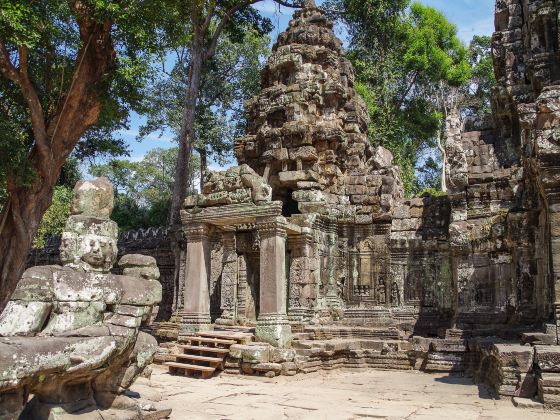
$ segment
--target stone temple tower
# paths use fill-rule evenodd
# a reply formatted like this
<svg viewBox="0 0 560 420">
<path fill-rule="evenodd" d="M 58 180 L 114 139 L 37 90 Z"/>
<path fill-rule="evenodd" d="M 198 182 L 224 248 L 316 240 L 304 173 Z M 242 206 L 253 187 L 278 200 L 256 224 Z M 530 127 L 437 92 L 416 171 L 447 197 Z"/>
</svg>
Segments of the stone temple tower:
<svg viewBox="0 0 560 420">
<path fill-rule="evenodd" d="M 304 8 L 295 12 L 287 30 L 281 34 L 262 72 L 261 93 L 245 103 L 248 120 L 247 134 L 235 142 L 235 152 L 240 165 L 221 172 L 207 173 L 201 194 L 187 197 L 181 214 L 186 241 L 183 271 L 184 296 L 179 337 L 211 326 L 211 322 L 222 324 L 256 324 L 256 338 L 280 346 L 289 345 L 291 324 L 305 322 L 343 308 L 345 296 L 359 304 L 365 299 L 387 305 L 389 288 L 386 282 L 387 258 L 386 237 L 390 229 L 391 213 L 397 200 L 402 197 L 402 184 L 391 153 L 381 147 L 373 148 L 368 141 L 368 116 L 366 106 L 354 89 L 354 72 L 351 64 L 344 56 L 342 47 L 324 13 L 310 0 Z M 383 307 L 380 312 L 385 316 L 389 308 Z"/>
<path fill-rule="evenodd" d="M 246 103 L 249 124 L 246 136 L 236 141 L 235 152 L 240 164 L 246 163 L 265 179 L 272 188 L 272 199 L 284 202 L 284 215 L 289 216 L 295 213 L 321 213 L 329 204 L 329 210 L 339 214 L 355 214 L 358 206 L 361 213 L 379 213 L 381 209 L 381 189 L 385 180 L 386 210 L 389 205 L 389 196 L 399 195 L 400 181 L 395 182 L 396 172 L 391 166 L 391 155 L 385 149 L 373 150 L 368 141 L 367 130 L 369 119 L 365 104 L 354 89 L 354 72 L 351 63 L 345 58 L 340 41 L 334 34 L 332 23 L 327 20 L 324 12 L 309 1 L 306 8 L 296 11 L 287 31 L 281 34 L 262 73 L 262 92 Z M 367 176 L 380 169 L 387 178 L 360 182 L 354 177 Z"/>
</svg>

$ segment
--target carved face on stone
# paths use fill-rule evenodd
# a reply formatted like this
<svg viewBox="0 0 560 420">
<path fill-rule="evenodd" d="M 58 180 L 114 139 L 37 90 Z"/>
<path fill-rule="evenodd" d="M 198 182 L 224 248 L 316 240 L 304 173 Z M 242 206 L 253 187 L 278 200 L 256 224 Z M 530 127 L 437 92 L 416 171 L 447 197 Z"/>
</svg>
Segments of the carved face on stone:
<svg viewBox="0 0 560 420">
<path fill-rule="evenodd" d="M 60 255 L 63 263 L 81 271 L 90 272 L 109 272 L 116 260 L 117 256 L 117 244 L 115 239 L 109 236 L 105 236 L 92 234 L 87 234 L 82 236 L 71 232 L 63 232 L 60 250 Z"/>
</svg>

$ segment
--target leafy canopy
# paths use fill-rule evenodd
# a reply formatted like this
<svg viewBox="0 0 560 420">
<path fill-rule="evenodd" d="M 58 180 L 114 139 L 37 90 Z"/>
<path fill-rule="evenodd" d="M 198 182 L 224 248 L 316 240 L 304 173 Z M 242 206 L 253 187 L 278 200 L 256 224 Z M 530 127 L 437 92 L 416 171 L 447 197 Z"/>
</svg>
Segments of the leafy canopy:
<svg viewBox="0 0 560 420">
<path fill-rule="evenodd" d="M 27 70 L 31 81 L 38 95 L 45 121 L 51 121 L 73 82 L 79 65 L 75 57 L 82 44 L 80 37 L 78 23 L 87 20 L 112 23 L 111 35 L 115 52 L 115 62 L 104 78 L 100 91 L 102 106 L 98 122 L 88 130 L 77 146 L 76 155 L 79 159 L 103 156 L 119 156 L 127 153 L 126 145 L 111 136 L 111 131 L 126 127 L 131 110 L 143 113 L 144 87 L 153 76 L 153 57 L 162 53 L 171 41 L 175 41 L 180 34 L 171 32 L 172 22 L 179 18 L 180 1 L 152 0 L 132 0 L 125 2 L 108 0 L 70 1 L 46 0 L 6 0 L 0 3 L 0 42 L 13 63 L 17 66 L 23 47 L 27 54 Z M 0 185 L 4 185 L 8 176 L 14 177 L 21 184 L 30 184 L 36 175 L 29 164 L 28 156 L 34 140 L 27 103 L 18 86 L 4 77 L 0 77 Z"/>
<path fill-rule="evenodd" d="M 260 73 L 264 57 L 268 56 L 270 38 L 251 27 L 245 27 L 243 42 L 238 42 L 238 38 L 227 34 L 219 39 L 215 55 L 204 67 L 196 112 L 194 149 L 221 164 L 226 162 L 232 151 L 234 139 L 242 134 L 246 125 L 243 102 L 258 92 L 260 85 Z M 154 131 L 161 133 L 168 128 L 178 137 L 181 129 L 184 98 L 188 83 L 190 48 L 186 47 L 176 53 L 173 57 L 176 61 L 169 73 L 164 73 L 147 88 L 147 95 L 145 103 L 147 122 L 140 130 L 141 139 Z"/>
<path fill-rule="evenodd" d="M 120 229 L 125 231 L 145 227 L 166 225 L 172 195 L 177 148 L 166 149 L 160 148 L 151 149 L 139 162 L 113 159 L 104 164 L 91 165 L 90 173 L 95 176 L 106 176 L 115 187 L 115 207 L 111 218 L 118 223 Z M 198 162 L 194 161 L 193 166 L 197 168 Z"/>
<path fill-rule="evenodd" d="M 434 99 L 434 91 L 441 82 L 457 86 L 467 83 L 471 76 L 467 50 L 457 36 L 457 29 L 436 9 L 406 0 L 327 0 L 326 5 L 333 17 L 348 29 L 350 45 L 348 55 L 356 70 L 355 88 L 366 102 L 371 120 L 369 128 L 370 141 L 375 145 L 381 145 L 391 150 L 400 169 L 407 195 L 411 196 L 423 188 L 426 180 L 430 185 L 437 180 L 432 173 L 437 163 L 424 156 L 435 147 L 435 136 L 441 124 L 442 113 Z"/>
<path fill-rule="evenodd" d="M 52 204 L 44 215 L 36 235 L 33 242 L 33 247 L 41 249 L 45 246 L 46 239 L 51 235 L 61 234 L 63 231 L 67 220 L 70 214 L 70 210 L 72 198 L 72 188 L 61 185 L 56 187 L 53 196 Z"/>
</svg>

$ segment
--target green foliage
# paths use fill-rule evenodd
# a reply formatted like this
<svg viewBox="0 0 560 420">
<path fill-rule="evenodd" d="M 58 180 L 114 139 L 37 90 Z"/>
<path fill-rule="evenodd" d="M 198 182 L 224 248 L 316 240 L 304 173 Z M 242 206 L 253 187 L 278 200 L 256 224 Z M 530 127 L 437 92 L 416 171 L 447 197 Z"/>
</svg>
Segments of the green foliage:
<svg viewBox="0 0 560 420">
<path fill-rule="evenodd" d="M 348 31 L 352 45 L 352 49 L 361 48 L 368 51 L 368 54 L 383 60 L 386 54 L 403 40 L 404 36 L 403 29 L 403 16 L 410 4 L 410 0 L 326 0 L 323 4 L 331 19 L 343 23 Z"/>
<path fill-rule="evenodd" d="M 166 225 L 173 187 L 175 163 L 178 152 L 177 148 L 166 149 L 156 148 L 148 152 L 141 161 L 133 162 L 126 160 L 111 160 L 105 164 L 90 166 L 90 173 L 95 176 L 106 176 L 111 182 L 115 189 L 115 207 L 111 218 L 116 221 L 122 231 L 146 227 Z M 198 161 L 193 161 L 193 167 L 198 169 Z"/>
<path fill-rule="evenodd" d="M 112 131 L 125 127 L 131 110 L 142 112 L 144 89 L 155 73 L 150 64 L 156 55 L 161 55 L 170 43 L 175 41 L 180 35 L 178 30 L 172 31 L 172 23 L 179 18 L 179 12 L 183 2 L 160 0 L 132 0 L 124 2 L 113 0 L 93 0 L 82 2 L 50 0 L 5 0 L 0 3 L 0 39 L 13 63 L 18 66 L 19 48 L 26 47 L 28 56 L 27 67 L 30 79 L 39 97 L 46 122 L 53 119 L 72 83 L 77 66 L 76 54 L 82 44 L 77 23 L 83 16 L 98 22 L 113 22 L 112 37 L 116 54 L 115 63 L 106 75 L 100 90 L 103 104 L 99 121 L 84 136 L 77 148 L 77 158 L 83 159 L 127 154 L 124 144 L 109 135 Z M 17 85 L 0 75 L 0 189 L 5 189 L 6 178 L 10 176 L 22 185 L 28 185 L 36 178 L 29 162 L 29 153 L 34 141 L 27 103 Z"/>
<path fill-rule="evenodd" d="M 65 163 L 62 168 L 61 173 L 58 180 L 57 185 L 65 186 L 71 189 L 73 189 L 75 185 L 82 177 L 82 175 L 79 167 L 79 163 L 78 159 L 74 157 L 70 157 Z"/>
<path fill-rule="evenodd" d="M 427 152 L 436 146 L 435 137 L 441 123 L 443 112 L 434 97 L 434 92 L 441 83 L 459 86 L 467 83 L 471 76 L 468 51 L 457 37 L 457 29 L 436 9 L 406 0 L 327 0 L 326 5 L 332 16 L 345 25 L 350 35 L 350 49 L 348 56 L 354 65 L 356 72 L 355 88 L 366 102 L 371 120 L 369 132 L 371 144 L 384 146 L 392 152 L 400 168 L 407 196 L 412 196 L 427 186 L 437 186 L 437 160 L 424 158 Z"/>
<path fill-rule="evenodd" d="M 67 219 L 70 214 L 70 209 L 72 198 L 72 188 L 61 185 L 56 187 L 53 195 L 52 204 L 44 215 L 33 243 L 34 248 L 42 248 L 45 246 L 45 242 L 48 236 L 62 233 Z"/>
<path fill-rule="evenodd" d="M 196 113 L 194 149 L 221 164 L 226 162 L 232 151 L 234 139 L 244 132 L 246 124 L 243 101 L 259 92 L 260 85 L 260 71 L 264 57 L 268 56 L 270 38 L 245 25 L 244 42 L 240 43 L 228 36 L 222 36 L 219 41 L 215 55 L 204 68 Z M 183 108 L 185 93 L 188 83 L 189 63 L 188 58 L 190 54 L 188 48 L 178 54 L 176 63 L 170 73 L 158 79 L 147 89 L 148 95 L 145 105 L 147 113 L 147 122 L 140 130 L 140 137 L 144 137 L 153 132 L 160 132 L 169 129 L 178 136 L 181 129 Z"/>
<path fill-rule="evenodd" d="M 447 193 L 435 188 L 429 187 L 430 188 L 426 188 L 418 193 L 416 197 L 423 197 L 427 196 L 440 197 L 449 195 Z"/>
<path fill-rule="evenodd" d="M 491 36 L 474 36 L 469 46 L 469 60 L 472 70 L 472 77 L 468 84 L 464 85 L 464 101 L 463 106 L 469 114 L 481 116 L 491 112 L 491 90 L 496 85 L 491 48 Z"/>
<path fill-rule="evenodd" d="M 439 161 L 434 158 L 434 156 L 423 157 L 424 164 L 416 168 L 417 175 L 414 181 L 414 191 L 418 192 L 419 191 L 429 191 L 440 190 L 442 173 Z M 428 151 L 433 153 L 433 150 Z"/>
<path fill-rule="evenodd" d="M 415 77 L 419 77 L 433 83 L 443 81 L 453 86 L 460 86 L 467 82 L 471 76 L 467 50 L 457 36 L 457 27 L 450 23 L 441 12 L 431 7 L 425 6 L 419 3 L 415 3 L 411 6 L 409 16 L 405 26 L 406 42 L 403 58 L 404 71 Z"/>
</svg>

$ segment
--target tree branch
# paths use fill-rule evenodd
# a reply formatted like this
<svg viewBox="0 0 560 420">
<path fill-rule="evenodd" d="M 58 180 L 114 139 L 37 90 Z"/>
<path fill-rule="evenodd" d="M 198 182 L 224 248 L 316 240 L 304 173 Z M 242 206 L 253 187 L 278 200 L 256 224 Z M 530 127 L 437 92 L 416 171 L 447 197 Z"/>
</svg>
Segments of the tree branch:
<svg viewBox="0 0 560 420">
<path fill-rule="evenodd" d="M 396 110 L 400 109 L 407 97 L 411 90 L 414 85 L 415 82 L 418 75 L 418 72 L 415 72 L 410 83 L 407 88 L 405 92 L 399 101 L 397 107 L 395 108 Z"/>
<path fill-rule="evenodd" d="M 299 2 L 293 3 L 290 2 L 285 0 L 272 0 L 276 3 L 282 6 L 290 8 L 300 8 L 305 7 L 306 3 L 306 0 L 303 0 Z"/>
<path fill-rule="evenodd" d="M 205 55 L 205 60 L 209 60 L 214 56 L 218 40 L 225 25 L 226 25 L 236 12 L 247 6 L 261 2 L 263 0 L 243 0 L 230 8 L 222 18 L 217 26 Z M 286 0 L 272 0 L 276 3 L 283 6 L 291 8 L 300 8 L 305 6 L 306 1 L 304 0 L 298 1 L 293 3 Z M 206 21 L 212 18 L 211 14 L 208 14 Z M 203 29 L 207 30 L 208 26 Z"/>
<path fill-rule="evenodd" d="M 8 79 L 15 83 L 19 84 L 19 75 L 17 70 L 10 60 L 8 52 L 4 43 L 2 39 L 0 39 L 0 72 Z"/>
<path fill-rule="evenodd" d="M 222 31 L 225 26 L 236 12 L 249 5 L 254 4 L 262 0 L 243 0 L 238 3 L 234 6 L 230 8 L 222 18 L 217 26 L 215 30 L 208 48 L 205 55 L 205 60 L 209 60 L 214 56 L 218 40 L 220 36 Z"/>
<path fill-rule="evenodd" d="M 212 3 L 207 13 L 207 15 L 203 24 L 201 28 L 201 33 L 206 33 L 209 28 L 215 11 L 216 6 L 216 2 Z"/>
<path fill-rule="evenodd" d="M 42 166 L 46 165 L 52 160 L 50 142 L 47 135 L 43 110 L 37 93 L 29 77 L 28 70 L 28 54 L 26 46 L 21 46 L 17 48 L 19 52 L 20 82 L 20 86 L 23 94 L 29 106 L 31 115 L 31 121 L 36 145 L 43 162 Z"/>
<path fill-rule="evenodd" d="M 0 39 L 0 71 L 6 78 L 17 84 L 20 88 L 22 94 L 28 105 L 36 148 L 41 159 L 39 166 L 42 176 L 48 169 L 48 165 L 52 158 L 50 143 L 47 134 L 43 110 L 37 93 L 30 79 L 28 72 L 28 52 L 25 46 L 18 46 L 19 62 L 19 70 L 15 68 L 9 57 L 8 51 L 4 43 Z"/>
</svg>

